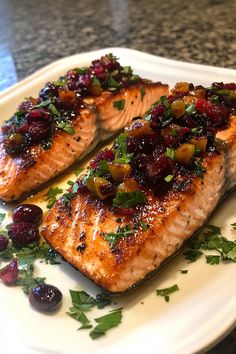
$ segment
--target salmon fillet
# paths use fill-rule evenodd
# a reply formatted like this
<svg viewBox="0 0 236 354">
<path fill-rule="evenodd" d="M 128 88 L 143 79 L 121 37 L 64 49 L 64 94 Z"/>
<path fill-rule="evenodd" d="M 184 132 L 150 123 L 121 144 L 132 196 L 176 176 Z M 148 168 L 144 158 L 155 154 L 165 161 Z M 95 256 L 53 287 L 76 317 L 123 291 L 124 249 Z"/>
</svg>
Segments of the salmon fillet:
<svg viewBox="0 0 236 354">
<path fill-rule="evenodd" d="M 225 190 L 228 191 L 235 187 L 236 183 L 236 116 L 232 115 L 230 118 L 229 125 L 227 129 L 221 130 L 217 132 L 216 137 L 219 141 L 219 142 L 223 147 L 225 151 L 226 157 L 226 166 L 227 164 L 226 173 L 226 181 Z"/>
<path fill-rule="evenodd" d="M 3 142 L 0 145 L 0 198 L 6 201 L 11 201 L 16 200 L 38 188 L 53 178 L 60 174 L 70 166 L 90 152 L 99 142 L 104 140 L 117 132 L 123 127 L 135 116 L 142 115 L 146 112 L 147 108 L 163 95 L 168 93 L 168 86 L 157 83 L 148 83 L 122 89 L 117 93 L 103 92 L 100 97 L 95 98 L 91 97 L 84 100 L 85 108 L 80 110 L 79 114 L 73 120 L 71 124 L 74 130 L 74 134 L 70 135 L 63 131 L 59 131 L 52 137 L 52 146 L 47 150 L 43 149 L 41 145 L 34 145 L 28 149 L 26 154 L 22 154 L 18 156 L 11 156 L 6 153 Z M 125 106 L 121 111 L 113 107 L 113 103 L 121 100 L 125 100 Z M 142 87 L 146 94 L 141 98 L 140 93 Z"/>
<path fill-rule="evenodd" d="M 101 152 L 91 161 L 87 176 L 78 180 L 67 195 L 61 197 L 48 214 L 42 228 L 42 233 L 47 242 L 67 261 L 97 284 L 112 293 L 121 293 L 130 289 L 148 277 L 193 235 L 204 225 L 208 218 L 227 191 L 236 185 L 235 150 L 236 121 L 232 111 L 232 102 L 228 99 L 233 96 L 234 92 L 223 91 L 223 98 L 216 95 L 219 85 L 224 88 L 223 83 L 213 85 L 211 90 L 185 83 L 178 83 L 172 92 L 172 96 L 162 98 L 154 105 L 143 119 L 135 119 L 125 128 L 124 132 L 117 137 L 111 150 Z M 230 83 L 229 90 L 234 86 Z M 229 106 L 223 103 L 228 102 Z"/>
<path fill-rule="evenodd" d="M 113 293 L 123 292 L 133 287 L 158 267 L 182 245 L 184 241 L 194 234 L 201 226 L 217 204 L 222 195 L 225 177 L 225 164 L 224 153 L 206 158 L 204 164 L 206 171 L 203 178 L 195 178 L 186 192 L 179 192 L 170 190 L 163 200 L 150 193 L 147 197 L 147 203 L 138 210 L 139 219 L 150 226 L 146 232 L 139 227 L 132 236 L 121 238 L 113 252 L 102 236 L 103 233 L 114 231 L 120 226 L 129 225 L 134 226 L 136 217 L 125 217 L 122 223 L 117 222 L 117 215 L 105 204 L 91 197 L 90 193 L 84 194 L 78 194 L 71 202 L 71 214 L 67 213 L 62 204 L 62 199 L 57 202 L 47 216 L 43 226 L 42 233 L 47 242 L 67 261 L 100 286 Z M 81 244 L 87 245 L 82 253 L 79 249 Z"/>
</svg>

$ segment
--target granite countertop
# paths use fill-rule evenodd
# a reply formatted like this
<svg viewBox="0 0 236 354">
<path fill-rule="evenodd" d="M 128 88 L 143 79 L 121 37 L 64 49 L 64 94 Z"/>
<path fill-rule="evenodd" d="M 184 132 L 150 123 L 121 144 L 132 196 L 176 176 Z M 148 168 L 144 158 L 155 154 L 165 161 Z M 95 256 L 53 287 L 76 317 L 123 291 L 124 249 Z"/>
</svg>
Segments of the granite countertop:
<svg viewBox="0 0 236 354">
<path fill-rule="evenodd" d="M 236 2 L 228 0 L 223 1 L 215 0 L 190 1 L 186 0 L 171 0 L 167 1 L 157 0 L 92 0 L 81 1 L 75 0 L 39 1 L 35 2 L 30 0 L 0 0 L 0 91 L 8 87 L 47 64 L 64 57 L 74 54 L 98 49 L 106 47 L 127 47 L 173 59 L 236 69 Z M 232 354 L 236 352 L 236 330 L 234 330 L 219 344 L 208 352 L 208 354 Z"/>
</svg>

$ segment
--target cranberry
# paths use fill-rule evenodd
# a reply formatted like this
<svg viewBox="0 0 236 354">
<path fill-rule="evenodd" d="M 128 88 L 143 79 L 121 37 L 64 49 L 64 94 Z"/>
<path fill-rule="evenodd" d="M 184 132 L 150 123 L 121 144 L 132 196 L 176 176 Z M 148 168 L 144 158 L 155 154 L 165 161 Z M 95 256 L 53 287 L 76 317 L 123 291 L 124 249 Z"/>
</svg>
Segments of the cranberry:
<svg viewBox="0 0 236 354">
<path fill-rule="evenodd" d="M 14 285 L 16 282 L 18 278 L 18 267 L 17 260 L 15 259 L 13 259 L 7 266 L 0 271 L 0 279 L 7 285 Z"/>
<path fill-rule="evenodd" d="M 163 104 L 159 104 L 152 110 L 151 115 L 152 122 L 153 121 L 157 123 L 159 123 L 160 119 L 161 116 L 163 119 L 164 113 L 165 115 L 166 110 L 165 106 Z"/>
<path fill-rule="evenodd" d="M 17 133 L 25 134 L 28 133 L 29 128 L 29 124 L 28 123 L 24 123 L 19 129 L 18 127 Z"/>
<path fill-rule="evenodd" d="M 110 162 L 114 160 L 114 155 L 113 151 L 109 149 L 105 149 L 105 150 L 100 151 L 97 155 L 94 160 L 91 161 L 90 166 L 93 169 L 97 168 L 99 166 L 99 162 L 102 160 L 107 160 L 105 161 Z"/>
<path fill-rule="evenodd" d="M 38 227 L 31 223 L 27 222 L 20 222 L 18 223 L 12 224 L 9 230 L 9 236 L 16 247 L 21 247 L 29 243 L 40 240 L 39 239 L 39 232 Z"/>
<path fill-rule="evenodd" d="M 117 214 L 118 214 L 126 216 L 132 216 L 134 212 L 134 209 L 132 208 L 126 208 L 115 206 L 113 208 L 114 213 Z"/>
<path fill-rule="evenodd" d="M 224 84 L 224 89 L 231 90 L 236 90 L 236 83 L 228 83 Z"/>
<path fill-rule="evenodd" d="M 132 162 L 132 166 L 133 165 L 135 169 L 142 170 L 146 168 L 147 164 L 151 159 L 151 156 L 149 156 L 145 154 L 141 153 L 138 153 L 134 158 Z"/>
<path fill-rule="evenodd" d="M 21 112 L 27 112 L 33 108 L 33 103 L 30 101 L 26 101 L 22 102 L 18 107 L 18 110 Z"/>
<path fill-rule="evenodd" d="M 7 247 L 9 240 L 8 242 L 8 238 L 4 237 L 6 236 L 0 235 L 0 252 L 4 251 Z"/>
<path fill-rule="evenodd" d="M 29 297 L 29 301 L 31 305 L 35 308 L 40 311 L 51 311 L 57 308 L 61 302 L 62 298 L 62 294 L 60 290 L 56 287 L 52 285 L 47 284 L 43 284 L 33 288 L 30 292 Z"/>
<path fill-rule="evenodd" d="M 173 165 L 171 160 L 165 156 L 161 156 L 154 161 L 147 164 L 147 170 L 149 177 L 163 177 L 171 173 L 173 168 Z"/>
<path fill-rule="evenodd" d="M 213 126 L 219 126 L 219 125 L 224 123 L 228 116 L 228 109 L 223 105 L 218 105 L 212 104 L 211 106 L 207 106 L 206 109 L 206 114 L 210 119 Z"/>
<path fill-rule="evenodd" d="M 40 142 L 48 136 L 50 129 L 49 125 L 44 121 L 40 121 L 40 120 L 38 121 L 32 121 L 30 125 L 29 124 L 28 132 L 31 138 L 32 142 Z"/>
<path fill-rule="evenodd" d="M 15 223 L 24 222 L 28 222 L 37 225 L 42 221 L 43 212 L 41 208 L 36 205 L 30 204 L 22 204 L 15 208 L 12 212 L 12 218 Z"/>
<path fill-rule="evenodd" d="M 51 114 L 47 111 L 42 109 L 33 109 L 35 110 L 31 110 L 26 116 L 27 121 L 30 123 L 33 121 L 40 119 L 48 119 L 50 115 Z"/>
</svg>

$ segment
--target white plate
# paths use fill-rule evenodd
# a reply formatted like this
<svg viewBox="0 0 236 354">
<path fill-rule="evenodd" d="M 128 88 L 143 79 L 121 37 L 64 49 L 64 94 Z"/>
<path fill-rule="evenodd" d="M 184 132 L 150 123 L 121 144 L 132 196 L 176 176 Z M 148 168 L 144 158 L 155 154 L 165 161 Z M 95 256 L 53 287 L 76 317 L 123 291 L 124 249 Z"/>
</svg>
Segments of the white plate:
<svg viewBox="0 0 236 354">
<path fill-rule="evenodd" d="M 99 289 L 64 262 L 59 266 L 48 266 L 37 263 L 37 274 L 47 276 L 47 282 L 56 285 L 62 290 L 64 297 L 63 306 L 55 315 L 44 315 L 33 310 L 28 304 L 27 298 L 19 288 L 11 288 L 0 285 L 1 338 L 0 345 L 2 353 L 53 353 L 72 354 L 76 353 L 103 354 L 135 352 L 135 353 L 184 354 L 194 353 L 208 348 L 219 340 L 234 327 L 236 315 L 236 301 L 235 264 L 228 264 L 211 266 L 206 264 L 203 259 L 188 265 L 183 256 L 179 255 L 147 285 L 141 288 L 117 301 L 117 307 L 123 306 L 123 321 L 120 326 L 112 330 L 104 337 L 95 341 L 91 340 L 86 331 L 77 331 L 79 324 L 65 314 L 70 304 L 69 289 L 83 289 L 93 294 L 98 293 Z M 167 83 L 171 86 L 177 81 L 187 81 L 207 85 L 214 81 L 236 82 L 236 74 L 234 70 L 197 65 L 174 61 L 132 50 L 121 48 L 109 48 L 101 50 L 72 56 L 58 61 L 44 68 L 0 94 L 1 110 L 1 119 L 8 119 L 14 112 L 17 105 L 24 97 L 37 95 L 40 88 L 48 81 L 56 79 L 70 68 L 87 65 L 90 61 L 110 52 L 114 53 L 124 65 L 132 65 L 135 71 L 142 76 Z M 223 227 L 223 234 L 235 240 L 236 231 L 232 231 L 230 224 L 236 221 L 235 208 L 235 192 L 223 203 L 210 222 Z M 155 296 L 155 289 L 168 287 L 177 283 L 180 290 L 171 296 L 169 304 L 165 302 L 163 298 Z M 65 186 L 65 181 L 74 178 L 73 174 L 67 174 L 55 184 Z M 36 201 L 44 207 L 43 197 L 45 191 L 29 201 Z M 89 314 L 92 319 L 108 312 L 108 308 Z M 184 275 L 180 273 L 178 269 L 189 269 L 188 274 Z M 2 205 L 2 209 L 10 209 L 10 206 Z"/>
</svg>

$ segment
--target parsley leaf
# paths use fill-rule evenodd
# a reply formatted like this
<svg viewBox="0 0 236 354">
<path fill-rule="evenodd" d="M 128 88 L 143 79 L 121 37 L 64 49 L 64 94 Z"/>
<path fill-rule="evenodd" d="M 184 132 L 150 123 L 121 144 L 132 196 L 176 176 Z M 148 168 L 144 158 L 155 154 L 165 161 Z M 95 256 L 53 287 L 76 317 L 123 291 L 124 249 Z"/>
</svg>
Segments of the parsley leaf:
<svg viewBox="0 0 236 354">
<path fill-rule="evenodd" d="M 6 216 L 6 213 L 0 213 L 0 223 L 2 223 Z"/>
<path fill-rule="evenodd" d="M 194 114 L 195 110 L 196 112 L 196 107 L 194 103 L 191 104 L 185 109 L 186 113 L 190 115 Z"/>
<path fill-rule="evenodd" d="M 142 102 L 145 95 L 146 95 L 146 91 L 145 91 L 144 87 L 141 87 L 140 90 L 141 100 Z"/>
<path fill-rule="evenodd" d="M 128 223 L 126 226 L 122 227 L 118 227 L 116 232 L 105 233 L 103 234 L 103 238 L 108 241 L 109 241 L 109 245 L 111 250 L 114 250 L 116 244 L 119 239 L 130 236 L 134 234 L 134 231 Z"/>
<path fill-rule="evenodd" d="M 78 176 L 83 172 L 84 168 L 79 168 L 74 171 L 74 172 L 77 178 L 77 176 Z"/>
<path fill-rule="evenodd" d="M 106 334 L 107 331 L 112 328 L 117 326 L 121 323 L 122 319 L 122 314 L 121 310 L 116 310 L 114 311 L 101 317 L 95 319 L 95 321 L 99 324 L 90 332 L 90 336 L 92 339 L 96 339 Z"/>
<path fill-rule="evenodd" d="M 54 104 L 51 103 L 49 106 L 50 111 L 52 115 L 58 116 L 59 114 L 58 110 L 57 109 Z"/>
<path fill-rule="evenodd" d="M 116 139 L 114 146 L 115 158 L 114 162 L 117 163 L 129 163 L 131 160 L 133 156 L 133 153 L 127 153 L 127 141 L 126 143 L 127 134 L 125 133 L 121 133 Z"/>
<path fill-rule="evenodd" d="M 71 124 L 71 123 L 63 121 L 59 122 L 56 122 L 56 126 L 60 129 L 63 130 L 69 134 L 72 135 L 76 134 L 75 133 L 75 132 Z"/>
<path fill-rule="evenodd" d="M 219 264 L 220 262 L 220 256 L 216 255 L 206 255 L 206 260 L 207 264 L 212 264 L 210 265 Z"/>
<path fill-rule="evenodd" d="M 46 196 L 46 200 L 48 201 L 47 205 L 47 209 L 48 207 L 49 209 L 53 206 L 57 199 L 57 196 L 63 192 L 63 189 L 56 187 L 55 188 L 51 187 L 50 188 L 47 193 Z"/>
<path fill-rule="evenodd" d="M 19 279 L 18 279 L 16 284 L 19 286 L 21 286 L 23 291 L 26 295 L 29 295 L 31 289 L 39 285 L 43 284 L 46 278 L 39 277 L 35 277 L 33 276 L 33 272 L 34 268 L 33 267 L 29 269 L 23 269 L 19 270 Z"/>
<path fill-rule="evenodd" d="M 117 101 L 114 101 L 113 103 L 113 107 L 120 111 L 124 109 L 125 105 L 125 100 L 121 100 Z"/>
<path fill-rule="evenodd" d="M 49 106 L 51 103 L 51 99 L 47 99 L 49 100 L 45 100 L 38 104 L 34 105 L 35 108 L 39 108 Z"/>
<path fill-rule="evenodd" d="M 168 302 L 169 302 L 169 295 L 179 290 L 179 288 L 177 284 L 174 285 L 168 288 L 161 289 L 157 289 L 156 292 L 158 296 L 163 296 L 165 297 L 165 301 Z"/>
<path fill-rule="evenodd" d="M 188 270 L 180 270 L 180 273 L 183 274 L 187 274 L 188 272 Z"/>
<path fill-rule="evenodd" d="M 186 259 L 190 262 L 194 262 L 202 256 L 203 252 L 202 252 L 198 250 L 186 250 L 188 251 L 184 252 L 185 258 Z"/>
<path fill-rule="evenodd" d="M 143 192 L 141 191 L 135 191 L 133 192 L 118 192 L 113 200 L 113 205 L 117 206 L 121 206 L 124 208 L 130 208 L 138 204 L 142 204 L 145 203 L 146 199 L 146 198 Z"/>
<path fill-rule="evenodd" d="M 232 226 L 235 231 L 236 229 L 236 222 L 230 225 Z"/>
</svg>

